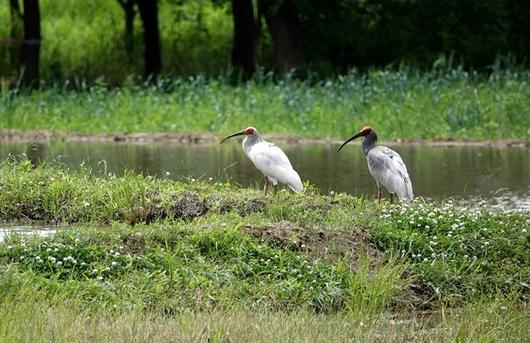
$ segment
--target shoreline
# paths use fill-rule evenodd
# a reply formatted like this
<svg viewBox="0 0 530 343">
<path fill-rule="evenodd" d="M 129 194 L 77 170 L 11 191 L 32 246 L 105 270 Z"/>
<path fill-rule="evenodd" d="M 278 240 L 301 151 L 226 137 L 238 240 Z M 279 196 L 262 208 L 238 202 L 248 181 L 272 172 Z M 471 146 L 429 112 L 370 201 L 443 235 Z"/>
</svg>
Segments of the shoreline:
<svg viewBox="0 0 530 343">
<path fill-rule="evenodd" d="M 210 145 L 219 143 L 222 137 L 209 132 L 173 133 L 124 133 L 102 134 L 92 134 L 72 132 L 66 133 L 59 133 L 47 130 L 0 129 L 0 140 L 3 142 L 44 142 L 57 141 L 107 143 L 111 142 L 120 143 L 146 144 L 157 143 L 167 143 L 185 145 Z M 393 145 L 417 145 L 440 146 L 486 146 L 499 147 L 530 148 L 530 140 L 518 139 L 483 140 L 442 139 L 424 140 L 410 139 L 412 140 L 398 140 L 382 141 L 382 143 Z M 294 135 L 284 134 L 271 134 L 263 136 L 268 140 L 288 144 L 341 144 L 344 140 L 299 137 Z"/>
</svg>

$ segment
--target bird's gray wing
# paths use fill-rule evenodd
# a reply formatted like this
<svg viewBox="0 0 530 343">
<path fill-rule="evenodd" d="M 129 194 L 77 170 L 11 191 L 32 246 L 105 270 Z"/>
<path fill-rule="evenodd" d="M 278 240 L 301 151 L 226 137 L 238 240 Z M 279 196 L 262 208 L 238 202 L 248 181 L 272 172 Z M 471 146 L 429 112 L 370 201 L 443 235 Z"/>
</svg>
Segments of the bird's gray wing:
<svg viewBox="0 0 530 343">
<path fill-rule="evenodd" d="M 372 175 L 378 182 L 386 187 L 391 193 L 395 193 L 402 199 L 413 200 L 413 195 L 412 184 L 405 164 L 399 154 L 392 149 L 382 146 L 377 146 L 369 150 L 367 157 L 369 168 Z"/>
</svg>

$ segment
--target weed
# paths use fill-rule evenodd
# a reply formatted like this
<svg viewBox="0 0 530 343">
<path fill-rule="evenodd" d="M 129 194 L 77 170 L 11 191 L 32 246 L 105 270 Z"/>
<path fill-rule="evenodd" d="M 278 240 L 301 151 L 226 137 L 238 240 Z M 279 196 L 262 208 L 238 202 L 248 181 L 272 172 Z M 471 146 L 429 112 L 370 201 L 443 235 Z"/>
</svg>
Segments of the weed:
<svg viewBox="0 0 530 343">
<path fill-rule="evenodd" d="M 220 135 L 251 124 L 266 133 L 292 134 L 297 136 L 342 139 L 349 136 L 362 125 L 368 123 L 374 126 L 382 139 L 529 139 L 530 115 L 526 100 L 530 97 L 529 72 L 497 71 L 488 79 L 481 75 L 457 70 L 444 73 L 434 71 L 422 73 L 375 70 L 365 75 L 356 72 L 315 84 L 293 80 L 276 83 L 270 80 L 251 82 L 235 87 L 224 81 L 215 79 L 161 80 L 161 85 L 143 88 L 130 86 L 111 88 L 104 85 L 95 85 L 80 91 L 69 91 L 58 88 L 46 89 L 29 93 L 17 90 L 0 96 L 0 127 L 29 130 L 48 129 L 58 134 L 71 132 L 90 133 L 178 132 L 213 132 Z M 170 91 L 163 90 L 170 84 Z"/>
</svg>

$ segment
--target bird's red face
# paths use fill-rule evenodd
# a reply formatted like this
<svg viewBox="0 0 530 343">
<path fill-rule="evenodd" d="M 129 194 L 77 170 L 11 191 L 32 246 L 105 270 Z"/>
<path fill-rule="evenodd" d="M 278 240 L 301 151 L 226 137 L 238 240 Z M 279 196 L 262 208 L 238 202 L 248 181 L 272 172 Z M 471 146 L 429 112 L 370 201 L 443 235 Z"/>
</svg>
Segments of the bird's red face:
<svg viewBox="0 0 530 343">
<path fill-rule="evenodd" d="M 232 137 L 246 135 L 244 136 L 249 136 L 253 135 L 257 133 L 257 130 L 253 127 L 249 127 L 245 129 L 234 133 L 222 139 L 220 143 L 222 143 L 228 139 Z"/>
<path fill-rule="evenodd" d="M 365 137 L 372 133 L 373 131 L 372 127 L 368 126 L 363 126 L 360 131 L 352 137 L 346 141 L 339 147 L 338 151 L 340 151 L 346 144 L 355 139 L 359 137 Z"/>
<path fill-rule="evenodd" d="M 252 127 L 249 127 L 244 130 L 244 135 L 253 135 L 255 133 L 256 129 Z"/>
<path fill-rule="evenodd" d="M 373 131 L 372 127 L 368 126 L 363 126 L 365 127 L 362 127 L 359 133 L 363 135 L 361 136 L 366 136 L 372 132 Z"/>
</svg>

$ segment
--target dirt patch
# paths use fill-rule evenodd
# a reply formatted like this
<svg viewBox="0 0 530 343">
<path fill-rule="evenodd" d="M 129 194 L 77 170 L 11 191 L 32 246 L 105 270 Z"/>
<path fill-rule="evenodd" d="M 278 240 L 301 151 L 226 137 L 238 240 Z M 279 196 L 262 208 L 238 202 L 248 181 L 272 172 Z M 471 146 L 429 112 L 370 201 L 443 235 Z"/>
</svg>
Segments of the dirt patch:
<svg viewBox="0 0 530 343">
<path fill-rule="evenodd" d="M 144 222 L 148 224 L 154 221 L 166 218 L 168 215 L 167 210 L 161 204 L 161 200 L 156 192 L 150 192 L 147 197 L 151 200 L 147 204 L 136 209 L 133 213 L 132 217 L 130 221 L 132 225 L 139 222 Z"/>
<path fill-rule="evenodd" d="M 197 194 L 187 194 L 180 198 L 174 209 L 175 217 L 189 220 L 202 215 L 207 212 L 207 208 L 204 202 L 200 198 Z"/>
<path fill-rule="evenodd" d="M 149 143 L 169 143 L 186 145 L 195 144 L 209 144 L 218 143 L 219 138 L 211 133 L 125 133 L 103 134 L 91 134 L 71 132 L 69 133 L 58 133 L 48 130 L 30 130 L 30 131 L 15 129 L 2 129 L 0 132 L 0 140 L 5 141 L 36 142 L 42 142 L 59 140 L 75 142 L 107 142 L 144 144 Z"/>
<path fill-rule="evenodd" d="M 61 140 L 76 142 L 110 142 L 134 144 L 170 143 L 175 144 L 189 145 L 196 144 L 215 144 L 219 143 L 221 136 L 208 132 L 184 133 L 124 133 L 102 134 L 91 134 L 71 132 L 69 133 L 58 133 L 48 130 L 31 130 L 9 129 L 0 129 L 0 140 L 5 141 L 38 142 Z M 518 139 L 486 140 L 460 140 L 448 139 L 426 140 L 397 140 L 383 142 L 384 144 L 393 145 L 419 145 L 442 146 L 485 146 L 508 147 L 530 148 L 530 140 Z M 289 144 L 341 144 L 343 140 L 308 138 L 304 138 L 292 135 L 278 134 L 269 134 L 265 137 L 271 141 Z"/>
<path fill-rule="evenodd" d="M 171 206 L 162 206 L 161 200 L 156 192 L 148 194 L 150 201 L 144 205 L 135 207 L 115 219 L 120 220 L 120 219 L 132 225 L 140 223 L 144 223 L 148 224 L 154 221 L 161 220 L 169 217 L 190 220 L 205 214 L 208 212 L 208 208 L 204 201 L 196 194 L 192 193 L 185 194 L 180 197 L 176 197 L 170 200 Z"/>
<path fill-rule="evenodd" d="M 122 243 L 124 252 L 133 255 L 142 254 L 145 250 L 145 239 L 141 236 L 134 235 L 130 235 L 122 238 Z"/>
<path fill-rule="evenodd" d="M 145 219 L 145 223 L 148 224 L 156 220 L 164 219 L 168 216 L 167 213 L 166 209 L 162 207 L 159 201 L 153 201 L 148 207 L 146 213 Z"/>
<path fill-rule="evenodd" d="M 266 206 L 265 202 L 261 199 L 249 199 L 243 206 L 241 210 L 240 208 L 240 214 L 244 215 L 257 212 L 264 212 Z"/>
<path fill-rule="evenodd" d="M 345 257 L 353 263 L 352 267 L 356 268 L 356 262 L 361 254 L 365 254 L 369 256 L 370 260 L 375 262 L 379 261 L 382 255 L 370 241 L 370 237 L 368 233 L 360 229 L 348 230 L 313 228 L 307 228 L 295 225 L 289 222 L 283 221 L 272 225 L 268 225 L 264 227 L 253 227 L 249 225 L 245 226 L 245 231 L 259 240 L 263 242 L 268 242 L 287 249 L 307 252 L 312 259 L 322 259 L 333 261 Z"/>
<path fill-rule="evenodd" d="M 261 199 L 256 198 L 254 199 L 250 199 L 245 202 L 240 203 L 234 200 L 223 200 L 219 207 L 219 213 L 225 213 L 236 210 L 241 216 L 245 216 L 252 213 L 258 212 L 263 213 L 266 207 L 266 203 Z"/>
<path fill-rule="evenodd" d="M 234 200 L 224 200 L 220 202 L 219 209 L 219 213 L 221 213 L 221 214 L 229 212 L 237 208 L 237 202 Z"/>
<path fill-rule="evenodd" d="M 412 276 L 411 271 L 406 271 L 403 278 L 408 280 L 401 293 L 395 300 L 395 304 L 397 308 L 410 307 L 414 310 L 429 310 L 433 309 L 435 295 L 432 287 L 423 280 L 417 277 Z"/>
</svg>

